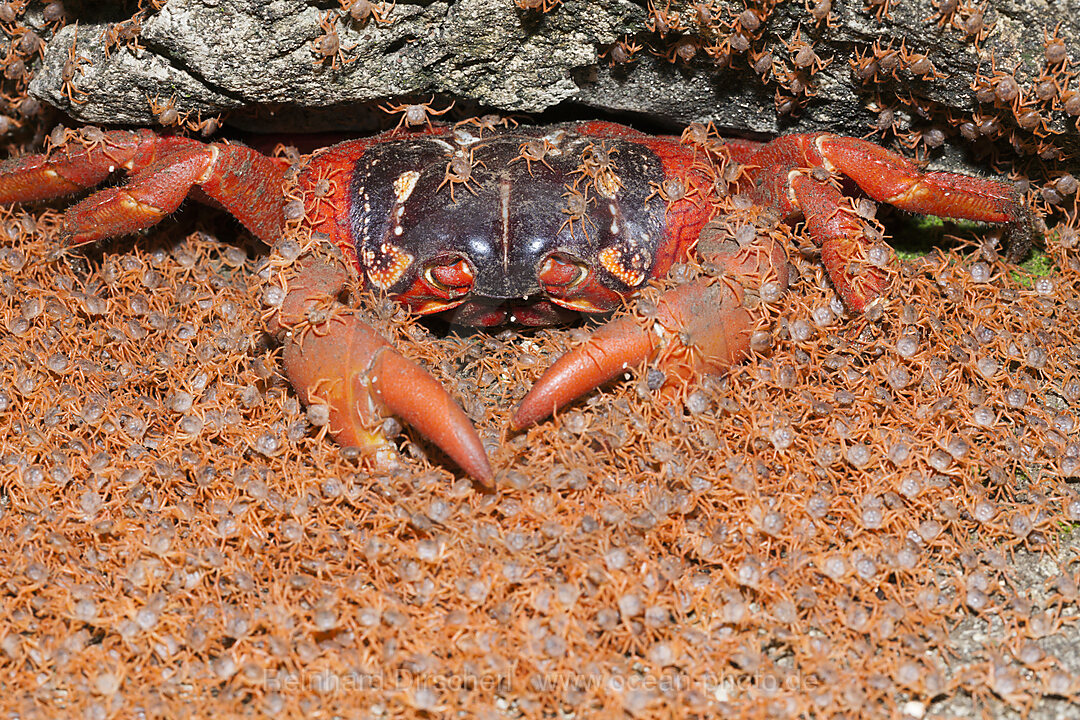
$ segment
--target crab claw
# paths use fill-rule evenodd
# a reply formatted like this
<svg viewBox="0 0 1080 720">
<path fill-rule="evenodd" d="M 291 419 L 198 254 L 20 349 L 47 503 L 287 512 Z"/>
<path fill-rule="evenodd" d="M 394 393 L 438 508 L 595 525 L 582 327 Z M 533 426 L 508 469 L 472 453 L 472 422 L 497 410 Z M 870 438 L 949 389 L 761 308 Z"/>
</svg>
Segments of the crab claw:
<svg viewBox="0 0 1080 720">
<path fill-rule="evenodd" d="M 705 255 L 724 271 L 719 278 L 700 278 L 662 294 L 656 304 L 656 310 L 646 322 L 634 315 L 619 318 L 601 327 L 584 343 L 562 355 L 541 377 L 521 402 L 511 420 L 512 430 L 520 430 L 540 421 L 582 395 L 622 374 L 629 368 L 654 360 L 671 376 L 685 378 L 695 375 L 717 373 L 744 359 L 749 352 L 755 321 L 747 302 L 747 292 L 771 280 L 781 292 L 787 287 L 786 257 L 780 244 L 766 236 L 745 247 L 724 243 Z"/>
<path fill-rule="evenodd" d="M 306 402 L 328 405 L 330 432 L 341 445 L 371 448 L 386 442 L 372 428 L 384 417 L 395 415 L 447 453 L 467 474 L 485 486 L 491 486 L 493 474 L 485 450 L 473 426 L 459 405 L 427 371 L 401 355 L 371 326 L 332 300 L 344 285 L 345 269 L 322 263 L 309 263 L 290 283 L 288 293 L 272 329 L 285 330 L 284 366 L 291 382 Z M 308 316 L 320 315 L 319 307 L 329 308 L 328 316 L 315 323 Z"/>
</svg>

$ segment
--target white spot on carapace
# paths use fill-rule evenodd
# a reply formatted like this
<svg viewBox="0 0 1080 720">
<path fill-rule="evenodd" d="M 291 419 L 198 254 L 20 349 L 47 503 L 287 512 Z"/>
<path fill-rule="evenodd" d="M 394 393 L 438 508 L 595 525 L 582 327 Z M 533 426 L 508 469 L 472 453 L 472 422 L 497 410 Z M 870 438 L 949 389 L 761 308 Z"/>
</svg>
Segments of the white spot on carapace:
<svg viewBox="0 0 1080 720">
<path fill-rule="evenodd" d="M 361 251 L 361 258 L 371 282 L 380 288 L 386 289 L 396 282 L 413 262 L 413 256 L 391 243 L 383 242 L 379 247 L 379 254 L 367 248 Z"/>
<path fill-rule="evenodd" d="M 644 281 L 646 276 L 644 270 L 626 262 L 626 258 L 621 248 L 617 246 L 611 246 L 602 250 L 598 256 L 602 267 L 629 287 L 636 287 Z M 631 261 L 640 259 L 635 255 L 631 255 Z"/>
<path fill-rule="evenodd" d="M 393 230 L 393 234 L 396 236 L 401 236 L 403 233 L 403 227 L 400 225 L 396 225 Z"/>
<path fill-rule="evenodd" d="M 546 135 L 541 139 L 547 140 L 553 147 L 549 148 L 548 153 L 552 155 L 562 155 L 561 143 L 565 140 L 566 132 L 562 130 L 557 131 Z"/>
<path fill-rule="evenodd" d="M 400 204 L 404 204 L 408 199 L 412 193 L 420 176 L 420 172 L 411 170 L 403 173 L 394 181 L 393 185 L 396 201 Z M 367 204 L 365 204 L 365 211 L 368 210 Z"/>
<path fill-rule="evenodd" d="M 465 147 L 477 143 L 480 139 L 464 128 L 458 128 L 453 131 L 454 139 L 457 144 Z"/>
<path fill-rule="evenodd" d="M 620 229 L 617 221 L 613 221 L 610 227 L 610 232 L 614 235 L 618 235 Z"/>
<path fill-rule="evenodd" d="M 622 184 L 621 180 L 618 175 L 611 171 L 598 172 L 594 184 L 597 190 L 602 196 L 611 200 L 615 199 L 617 193 Z"/>
</svg>

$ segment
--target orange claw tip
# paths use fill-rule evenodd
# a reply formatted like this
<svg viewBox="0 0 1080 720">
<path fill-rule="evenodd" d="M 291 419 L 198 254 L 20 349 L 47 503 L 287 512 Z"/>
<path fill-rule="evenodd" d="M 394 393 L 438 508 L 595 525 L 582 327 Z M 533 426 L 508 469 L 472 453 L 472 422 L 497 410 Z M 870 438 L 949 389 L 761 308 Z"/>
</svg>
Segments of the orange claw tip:
<svg viewBox="0 0 1080 720">
<path fill-rule="evenodd" d="M 378 400 L 389 413 L 397 416 L 441 449 L 471 477 L 485 487 L 493 487 L 493 473 L 485 450 L 471 422 L 457 403 L 446 391 L 440 383 L 420 367 L 387 347 L 376 359 L 367 373 Z"/>
<path fill-rule="evenodd" d="M 512 431 L 519 431 L 543 420 L 560 408 L 648 359 L 654 349 L 654 341 L 648 330 L 640 325 L 631 317 L 623 317 L 597 330 L 589 340 L 561 356 L 545 372 L 519 404 L 510 422 Z"/>
<path fill-rule="evenodd" d="M 530 393 L 518 406 L 510 421 L 510 429 L 514 432 L 518 432 L 540 422 L 554 413 L 557 407 L 553 400 L 548 408 Z"/>
</svg>

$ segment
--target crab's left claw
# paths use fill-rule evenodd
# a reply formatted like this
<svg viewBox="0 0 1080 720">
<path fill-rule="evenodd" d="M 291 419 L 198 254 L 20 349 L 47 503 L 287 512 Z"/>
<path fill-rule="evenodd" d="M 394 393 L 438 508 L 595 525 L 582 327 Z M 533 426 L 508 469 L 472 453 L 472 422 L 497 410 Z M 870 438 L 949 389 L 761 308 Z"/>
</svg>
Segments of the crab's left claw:
<svg viewBox="0 0 1080 720">
<path fill-rule="evenodd" d="M 560 357 L 542 376 L 518 406 L 510 425 L 516 431 L 541 421 L 580 396 L 646 361 L 655 361 L 671 379 L 721 372 L 749 355 L 756 317 L 751 308 L 764 285 L 771 282 L 770 292 L 783 292 L 788 284 L 786 257 L 782 245 L 766 235 L 742 248 L 728 240 L 708 249 L 702 241 L 698 252 L 722 271 L 718 277 L 702 277 L 663 293 L 649 318 L 628 315 L 601 326 L 588 340 Z"/>
<path fill-rule="evenodd" d="M 407 423 L 449 455 L 470 477 L 490 487 L 493 475 L 484 447 L 461 407 L 427 371 L 401 355 L 367 323 L 334 300 L 346 281 L 343 267 L 317 262 L 308 262 L 290 282 L 288 292 L 270 329 L 285 336 L 284 365 L 291 382 L 305 402 L 328 405 L 330 432 L 342 445 L 374 449 L 386 441 L 373 429 L 382 418 L 392 415 Z"/>
</svg>

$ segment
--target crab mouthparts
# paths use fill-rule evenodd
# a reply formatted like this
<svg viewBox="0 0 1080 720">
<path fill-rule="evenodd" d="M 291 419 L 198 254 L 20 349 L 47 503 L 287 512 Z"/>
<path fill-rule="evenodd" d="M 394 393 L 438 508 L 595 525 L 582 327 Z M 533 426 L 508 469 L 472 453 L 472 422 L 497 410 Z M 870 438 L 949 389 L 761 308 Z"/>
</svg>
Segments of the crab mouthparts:
<svg viewBox="0 0 1080 720">
<path fill-rule="evenodd" d="M 476 327 L 497 327 L 511 324 L 524 326 L 539 327 L 566 324 L 580 317 L 580 311 L 559 306 L 548 300 L 538 298 L 519 301 L 508 301 L 480 299 L 460 305 L 446 315 L 446 320 L 452 324 Z"/>
</svg>

